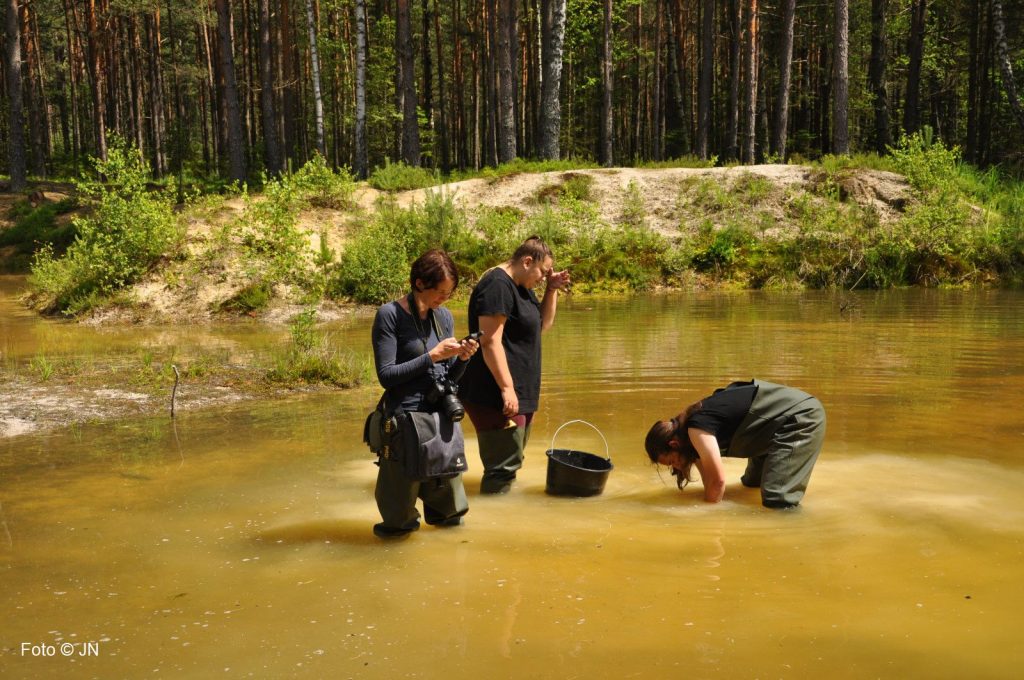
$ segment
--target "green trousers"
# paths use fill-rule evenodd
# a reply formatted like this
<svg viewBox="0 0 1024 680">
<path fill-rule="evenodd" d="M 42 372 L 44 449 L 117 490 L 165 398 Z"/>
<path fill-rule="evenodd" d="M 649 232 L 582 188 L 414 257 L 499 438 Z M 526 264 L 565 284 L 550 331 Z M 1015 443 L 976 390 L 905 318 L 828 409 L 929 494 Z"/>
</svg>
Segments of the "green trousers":
<svg viewBox="0 0 1024 680">
<path fill-rule="evenodd" d="M 819 400 L 797 389 L 757 380 L 758 391 L 750 412 L 735 434 L 729 448 L 730 455 L 748 457 L 747 466 L 741 480 L 746 487 L 761 487 L 762 505 L 773 508 L 784 508 L 798 505 L 805 493 L 813 469 L 823 444 L 826 427 L 825 411 Z"/>
<path fill-rule="evenodd" d="M 517 472 L 522 466 L 524 458 L 524 451 L 528 441 L 532 424 L 523 428 L 517 427 L 477 431 L 481 462 L 485 468 L 481 481 L 481 493 L 490 494 L 507 492 L 516 478 Z"/>
<path fill-rule="evenodd" d="M 381 458 L 374 495 L 383 521 L 373 528 L 378 536 L 399 536 L 418 529 L 420 516 L 416 506 L 417 499 L 422 499 L 425 522 L 430 525 L 451 526 L 459 523 L 462 516 L 468 512 L 468 503 L 461 475 L 449 478 L 415 481 L 408 479 L 401 463 Z"/>
</svg>

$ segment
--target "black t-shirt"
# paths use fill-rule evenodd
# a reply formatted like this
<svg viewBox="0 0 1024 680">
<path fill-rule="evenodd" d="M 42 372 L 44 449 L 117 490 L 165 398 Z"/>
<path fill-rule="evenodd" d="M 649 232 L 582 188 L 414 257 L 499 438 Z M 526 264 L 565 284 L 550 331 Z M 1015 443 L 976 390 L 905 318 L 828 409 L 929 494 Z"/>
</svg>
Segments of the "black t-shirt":
<svg viewBox="0 0 1024 680">
<path fill-rule="evenodd" d="M 698 428 L 714 435 L 723 456 L 729 456 L 728 447 L 739 426 L 748 414 L 758 387 L 751 382 L 734 382 L 728 386 L 717 390 L 711 395 L 702 400 L 702 407 L 693 413 L 685 422 L 684 428 Z M 688 437 L 684 437 L 684 442 L 689 450 L 696 454 Z"/>
<path fill-rule="evenodd" d="M 471 333 L 479 330 L 479 316 L 502 315 L 506 317 L 502 335 L 502 342 L 519 403 L 519 413 L 532 413 L 538 410 L 541 376 L 541 320 L 540 303 L 532 290 L 516 284 L 502 268 L 497 267 L 484 274 L 473 290 L 468 306 L 469 326 Z M 502 409 L 500 390 L 480 351 L 473 356 L 460 383 L 459 397 L 465 401 L 493 408 Z"/>
</svg>

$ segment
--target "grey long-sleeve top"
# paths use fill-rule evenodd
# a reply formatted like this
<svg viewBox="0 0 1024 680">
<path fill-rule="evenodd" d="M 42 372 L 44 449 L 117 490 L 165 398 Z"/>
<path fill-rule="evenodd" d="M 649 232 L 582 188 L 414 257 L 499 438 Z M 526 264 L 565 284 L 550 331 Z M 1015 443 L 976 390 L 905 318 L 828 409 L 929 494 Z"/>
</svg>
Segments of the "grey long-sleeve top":
<svg viewBox="0 0 1024 680">
<path fill-rule="evenodd" d="M 436 408 L 424 400 L 435 380 L 448 376 L 454 383 L 460 378 L 467 364 L 455 357 L 436 363 L 431 361 L 428 352 L 444 338 L 454 336 L 454 320 L 449 310 L 443 307 L 430 311 L 427 319 L 418 321 L 401 307 L 397 300 L 379 307 L 371 331 L 377 377 L 385 392 L 385 405 L 390 413 L 399 407 L 405 411 L 431 411 Z M 442 334 L 439 339 L 430 316 L 435 315 Z"/>
</svg>

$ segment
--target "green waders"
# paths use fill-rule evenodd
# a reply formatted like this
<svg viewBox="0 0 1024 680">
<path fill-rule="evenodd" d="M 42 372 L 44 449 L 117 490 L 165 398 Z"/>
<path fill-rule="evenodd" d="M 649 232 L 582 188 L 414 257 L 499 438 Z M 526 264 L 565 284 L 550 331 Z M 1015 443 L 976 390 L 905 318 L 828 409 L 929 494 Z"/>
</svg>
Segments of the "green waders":
<svg viewBox="0 0 1024 680">
<path fill-rule="evenodd" d="M 749 487 L 761 487 L 762 505 L 773 508 L 786 508 L 799 504 L 806 490 L 812 470 L 822 447 L 826 426 L 826 418 L 823 406 L 816 398 L 797 389 L 764 381 L 755 381 L 758 390 L 747 416 L 740 425 L 729 446 L 728 456 L 748 457 L 748 464 L 740 482 Z"/>
<path fill-rule="evenodd" d="M 461 517 L 468 512 L 468 503 L 461 474 L 454 477 L 415 481 L 409 479 L 401 463 L 381 457 L 375 491 L 376 502 L 383 521 L 374 526 L 374 534 L 383 537 L 398 537 L 419 529 L 420 515 L 416 507 L 417 498 L 423 499 L 424 517 L 427 524 L 441 526 L 454 526 L 461 523 Z"/>
<path fill-rule="evenodd" d="M 484 468 L 484 473 L 481 480 L 481 494 L 499 494 L 509 491 L 518 471 L 522 466 L 524 458 L 524 451 L 530 435 L 531 424 L 523 428 L 517 427 L 477 431 L 481 462 Z"/>
</svg>

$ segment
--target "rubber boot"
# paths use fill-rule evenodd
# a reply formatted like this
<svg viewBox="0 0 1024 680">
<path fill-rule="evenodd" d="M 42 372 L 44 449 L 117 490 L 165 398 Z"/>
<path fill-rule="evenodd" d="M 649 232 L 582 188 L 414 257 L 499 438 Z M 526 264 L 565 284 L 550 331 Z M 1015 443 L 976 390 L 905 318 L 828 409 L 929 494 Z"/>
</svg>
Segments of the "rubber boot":
<svg viewBox="0 0 1024 680">
<path fill-rule="evenodd" d="M 523 452 L 528 428 L 515 427 L 498 430 L 477 431 L 481 459 L 484 469 L 480 490 L 482 494 L 501 494 L 509 491 L 523 462 Z"/>
</svg>

